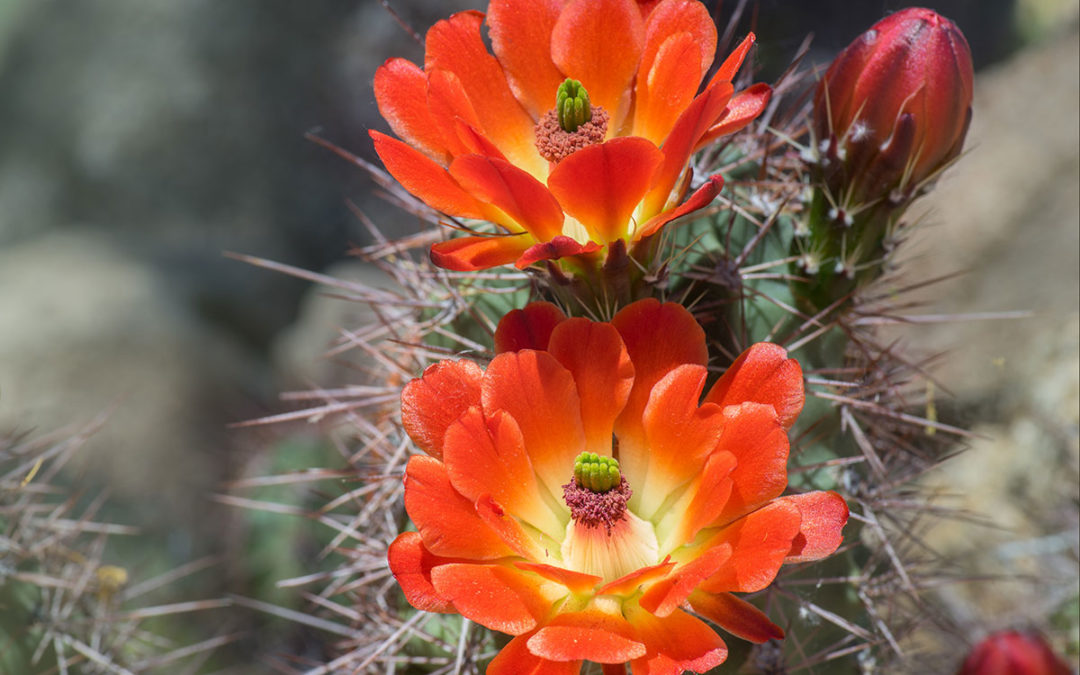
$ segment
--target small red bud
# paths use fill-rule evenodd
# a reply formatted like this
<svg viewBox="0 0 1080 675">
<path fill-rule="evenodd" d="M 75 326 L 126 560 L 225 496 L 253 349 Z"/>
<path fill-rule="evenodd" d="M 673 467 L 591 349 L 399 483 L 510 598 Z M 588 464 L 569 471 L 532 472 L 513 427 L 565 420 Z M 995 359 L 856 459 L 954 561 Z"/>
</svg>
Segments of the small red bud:
<svg viewBox="0 0 1080 675">
<path fill-rule="evenodd" d="M 973 70 L 970 49 L 962 33 L 951 21 L 928 9 L 908 8 L 887 16 L 854 41 L 833 62 L 819 84 L 815 95 L 814 128 L 820 149 L 839 166 L 829 172 L 828 185 L 848 204 L 871 202 L 898 189 L 903 193 L 927 179 L 959 153 L 970 122 L 973 85 Z"/>
<path fill-rule="evenodd" d="M 974 647 L 961 666 L 957 675 L 1070 675 L 1071 670 L 1051 649 L 1042 637 L 1035 633 L 1026 633 L 1015 631 L 1003 631 L 989 636 Z"/>
</svg>

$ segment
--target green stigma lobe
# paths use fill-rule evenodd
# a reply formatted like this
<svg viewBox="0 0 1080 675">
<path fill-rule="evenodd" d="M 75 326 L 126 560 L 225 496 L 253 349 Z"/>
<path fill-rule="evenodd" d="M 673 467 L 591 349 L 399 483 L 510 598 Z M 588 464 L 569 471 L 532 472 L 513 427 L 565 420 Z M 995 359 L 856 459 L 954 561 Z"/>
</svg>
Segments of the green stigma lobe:
<svg viewBox="0 0 1080 675">
<path fill-rule="evenodd" d="M 575 482 L 578 486 L 596 493 L 606 492 L 618 486 L 621 480 L 621 474 L 618 461 L 614 458 L 600 456 L 595 453 L 584 452 L 575 459 L 574 470 L 574 476 Z"/>
<path fill-rule="evenodd" d="M 557 94 L 556 109 L 560 126 L 565 132 L 572 133 L 580 126 L 592 119 L 591 106 L 587 92 L 578 80 L 567 79 L 558 87 Z"/>
</svg>

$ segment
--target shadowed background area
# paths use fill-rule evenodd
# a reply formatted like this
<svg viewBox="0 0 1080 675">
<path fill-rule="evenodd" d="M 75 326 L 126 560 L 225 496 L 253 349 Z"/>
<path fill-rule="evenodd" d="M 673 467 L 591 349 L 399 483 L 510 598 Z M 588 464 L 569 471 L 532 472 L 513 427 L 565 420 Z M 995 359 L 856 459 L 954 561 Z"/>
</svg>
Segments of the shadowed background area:
<svg viewBox="0 0 1080 675">
<path fill-rule="evenodd" d="M 236 562 L 246 515 L 211 502 L 207 497 L 287 430 L 229 431 L 228 424 L 278 410 L 277 392 L 319 376 L 314 364 L 348 309 L 325 311 L 319 298 L 301 305 L 308 283 L 225 258 L 232 250 L 320 272 L 345 259 L 349 245 L 367 243 L 368 235 L 347 204 L 352 200 L 388 233 L 415 231 L 415 220 L 380 203 L 363 172 L 303 137 L 308 131 L 372 160 L 368 128 L 384 130 L 371 93 L 372 72 L 390 55 L 422 61 L 422 48 L 380 2 L 157 0 L 6 0 L 0 11 L 0 429 L 53 429 L 110 410 L 111 419 L 84 454 L 79 482 L 91 491 L 107 485 L 123 522 L 141 525 L 164 547 L 124 549 L 128 566 L 174 565 L 209 551 L 233 557 L 221 586 L 243 593 L 251 573 Z M 983 344 L 946 372 L 959 397 L 956 407 L 976 420 L 991 414 L 1014 444 L 1035 435 L 1073 455 L 1076 451 L 1077 237 L 1077 3 L 1070 0 L 952 0 L 923 3 L 954 20 L 967 34 L 979 72 L 971 153 L 934 197 L 936 226 L 920 234 L 929 253 L 916 261 L 915 274 L 932 276 L 963 268 L 977 270 L 949 291 L 948 311 L 1035 309 L 1051 317 L 1040 331 L 1031 320 L 999 333 L 983 324 L 959 333 L 945 327 L 930 334 L 925 349 Z M 757 31 L 759 79 L 771 80 L 787 65 L 808 32 L 816 35 L 810 59 L 823 63 L 881 16 L 905 2 L 745 2 L 738 32 Z M 1020 396 L 1013 377 L 1041 376 L 1021 358 L 994 376 L 987 362 L 1032 344 L 1069 362 L 1054 399 L 1041 408 Z M 401 22 L 421 32 L 453 10 L 479 6 L 474 2 L 411 2 L 391 3 Z M 741 3 L 716 3 L 722 24 Z M 1008 417 L 1022 414 L 1030 426 L 1014 431 Z M 1034 379 L 1018 390 L 1038 391 Z"/>
</svg>

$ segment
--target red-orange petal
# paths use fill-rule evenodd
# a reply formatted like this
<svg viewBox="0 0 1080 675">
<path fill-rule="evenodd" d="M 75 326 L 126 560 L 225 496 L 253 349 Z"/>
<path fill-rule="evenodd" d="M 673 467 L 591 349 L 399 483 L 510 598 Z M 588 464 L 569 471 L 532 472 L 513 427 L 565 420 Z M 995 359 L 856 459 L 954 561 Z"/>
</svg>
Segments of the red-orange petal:
<svg viewBox="0 0 1080 675">
<path fill-rule="evenodd" d="M 562 310 L 550 302 L 543 301 L 529 303 L 525 308 L 512 310 L 501 318 L 495 331 L 494 344 L 496 353 L 526 349 L 546 351 L 552 331 L 558 324 L 567 318 Z"/>
<path fill-rule="evenodd" d="M 668 223 L 677 218 L 705 207 L 710 204 L 723 187 L 724 182 L 721 174 L 716 174 L 711 177 L 686 200 L 677 207 L 661 213 L 648 220 L 634 235 L 635 240 L 644 238 L 653 235 Z"/>
<path fill-rule="evenodd" d="M 425 547 L 433 554 L 442 557 L 488 560 L 515 554 L 501 538 L 484 523 L 475 512 L 474 504 L 453 489 L 444 466 L 438 459 L 417 455 L 410 458 L 405 470 L 405 508 L 421 535 Z"/>
<path fill-rule="evenodd" d="M 508 264 L 513 262 L 532 245 L 533 239 L 525 233 L 516 235 L 498 236 L 473 236 L 459 237 L 431 245 L 430 256 L 432 263 L 439 267 L 454 271 L 476 271 Z"/>
<path fill-rule="evenodd" d="M 721 136 L 732 134 L 746 127 L 764 111 L 771 98 L 772 90 L 769 85 L 762 83 L 756 83 L 734 96 L 719 119 L 709 129 L 699 141 L 695 147 L 696 151 L 708 145 Z"/>
<path fill-rule="evenodd" d="M 728 544 L 732 546 L 732 555 L 725 565 L 701 585 L 702 589 L 711 592 L 755 592 L 763 589 L 772 582 L 790 550 L 792 542 L 799 533 L 801 518 L 798 508 L 791 504 L 778 500 L 742 518 L 720 531 L 718 535 L 709 542 L 709 546 Z"/>
<path fill-rule="evenodd" d="M 680 114 L 667 138 L 662 145 L 663 153 L 663 162 L 657 170 L 653 184 L 646 197 L 644 213 L 649 217 L 661 212 L 672 197 L 672 193 L 692 154 L 699 141 L 722 113 L 731 97 L 733 90 L 731 83 L 720 82 L 701 93 Z"/>
<path fill-rule="evenodd" d="M 647 67 L 644 63 L 637 79 L 633 126 L 634 135 L 644 137 L 657 144 L 663 143 L 678 117 L 694 98 L 703 73 L 696 58 L 700 52 L 700 48 L 694 36 L 688 32 L 678 32 L 667 37 L 655 52 Z"/>
<path fill-rule="evenodd" d="M 787 358 L 786 349 L 771 343 L 756 343 L 741 354 L 709 391 L 705 400 L 723 406 L 736 405 L 747 401 L 772 405 L 781 423 L 788 430 L 800 413 L 805 399 L 801 366 L 796 360 Z"/>
<path fill-rule="evenodd" d="M 706 367 L 695 364 L 685 364 L 676 367 L 654 385 L 642 416 L 643 427 L 648 453 L 625 469 L 628 479 L 635 488 L 638 514 L 647 519 L 653 517 L 672 492 L 698 475 L 707 458 L 717 446 L 725 420 L 721 407 L 708 404 L 698 406 L 707 375 Z"/>
<path fill-rule="evenodd" d="M 398 536 L 391 544 L 388 550 L 388 560 L 391 571 L 403 591 L 408 602 L 414 607 L 423 611 L 446 613 L 456 612 L 452 602 L 437 593 L 431 582 L 430 573 L 433 566 L 454 560 L 436 557 L 424 548 L 421 537 L 418 532 L 407 532 Z"/>
<path fill-rule="evenodd" d="M 507 644 L 496 656 L 488 666 L 486 671 L 487 675 L 580 675 L 581 661 L 549 661 L 533 654 L 528 648 L 527 643 L 532 633 L 516 637 Z"/>
<path fill-rule="evenodd" d="M 580 412 L 580 401 L 572 375 L 548 353 L 528 350 L 505 352 L 495 357 L 487 368 L 482 384 L 481 400 L 486 414 L 492 414 L 497 410 L 504 410 L 514 418 L 521 430 L 534 469 L 553 497 L 561 500 L 561 487 L 572 475 L 574 459 L 583 451 L 585 441 Z"/>
<path fill-rule="evenodd" d="M 589 608 L 583 611 L 558 615 L 546 625 L 539 629 L 528 641 L 529 650 L 537 656 L 556 661 L 570 661 L 584 659 L 598 663 L 622 663 L 646 655 L 645 646 L 636 639 L 636 633 L 631 625 L 619 614 L 613 614 L 593 608 Z"/>
<path fill-rule="evenodd" d="M 717 83 L 724 81 L 731 82 L 734 78 L 755 40 L 755 34 L 750 32 L 732 53 L 728 56 L 714 75 L 707 86 L 712 86 Z"/>
<path fill-rule="evenodd" d="M 552 603 L 539 591 L 540 581 L 510 566 L 494 564 L 486 565 L 466 563 L 450 563 L 433 568 L 431 575 L 433 586 L 440 595 L 449 599 L 460 614 L 490 629 L 519 636 L 533 629 L 549 612 Z"/>
<path fill-rule="evenodd" d="M 631 218 L 635 209 L 650 187 L 655 171 L 663 159 L 663 153 L 651 142 L 641 137 L 621 137 L 583 148 L 560 162 L 552 171 L 548 178 L 548 187 L 558 200 L 564 211 L 579 220 L 596 242 L 606 243 L 626 237 L 631 228 Z"/>
<path fill-rule="evenodd" d="M 629 602 L 625 610 L 629 621 L 633 624 L 641 641 L 645 643 L 647 650 L 646 656 L 631 663 L 633 675 L 678 675 L 685 672 L 703 673 L 727 660 L 728 649 L 721 637 L 705 623 L 680 609 L 662 619 Z"/>
<path fill-rule="evenodd" d="M 487 23 L 494 53 L 503 67 L 515 95 L 536 120 L 549 110 L 554 108 L 557 89 L 565 78 L 552 61 L 551 35 L 562 8 L 560 0 L 492 0 L 488 5 Z"/>
<path fill-rule="evenodd" d="M 731 495 L 721 514 L 717 514 L 718 520 L 717 525 L 725 524 L 755 509 L 781 494 L 787 486 L 787 462 L 789 451 L 789 443 L 786 431 L 781 425 L 772 406 L 758 403 L 745 403 L 724 408 L 725 423 L 718 447 L 733 454 L 738 462 L 731 476 L 733 486 Z"/>
<path fill-rule="evenodd" d="M 533 120 L 513 95 L 501 65 L 487 50 L 481 35 L 481 26 L 485 15 L 475 10 L 457 13 L 435 24 L 426 34 L 425 71 L 430 72 L 441 69 L 454 73 L 460 81 L 479 118 L 483 132 L 506 154 L 514 158 L 533 156 L 538 157 L 534 147 Z"/>
<path fill-rule="evenodd" d="M 514 566 L 522 570 L 534 573 L 548 580 L 565 586 L 574 593 L 585 593 L 591 591 L 602 581 L 601 577 L 574 571 L 548 564 L 525 561 L 515 561 Z"/>
<path fill-rule="evenodd" d="M 732 546 L 724 541 L 717 545 L 704 548 L 696 557 L 675 569 L 671 574 L 649 587 L 639 600 L 641 607 L 658 616 L 668 616 L 678 608 L 683 602 L 703 581 L 716 573 L 729 563 L 733 552 Z"/>
<path fill-rule="evenodd" d="M 699 49 L 698 61 L 701 73 L 706 73 L 712 64 L 716 49 L 717 37 L 716 25 L 706 6 L 698 0 L 667 0 L 656 7 L 647 17 L 645 45 L 642 57 L 642 64 L 649 63 L 651 54 L 655 53 L 667 37 L 678 32 L 687 32 L 692 35 Z"/>
<path fill-rule="evenodd" d="M 640 586 L 653 583 L 665 578 L 676 565 L 668 556 L 663 562 L 636 570 L 608 583 L 596 590 L 596 595 L 629 595 L 635 592 Z"/>
<path fill-rule="evenodd" d="M 505 160 L 506 158 L 503 154 L 488 138 L 478 131 L 476 127 L 459 118 L 455 120 L 455 125 L 457 137 L 462 143 L 465 150 L 464 154 L 477 154 L 487 157 Z"/>
<path fill-rule="evenodd" d="M 634 383 L 627 401 L 615 424 L 615 433 L 620 443 L 619 459 L 625 473 L 638 471 L 643 475 L 648 464 L 647 457 L 648 449 L 643 428 L 643 413 L 654 385 L 670 371 L 683 364 L 705 365 L 708 357 L 704 332 L 686 308 L 675 303 L 661 303 L 655 299 L 645 299 L 631 304 L 619 311 L 611 322 L 620 333 L 635 370 Z"/>
<path fill-rule="evenodd" d="M 695 611 L 737 637 L 759 644 L 772 639 L 783 639 L 784 631 L 770 620 L 762 611 L 748 602 L 729 593 L 707 593 L 703 591 L 696 591 L 690 595 L 689 602 Z"/>
<path fill-rule="evenodd" d="M 480 519 L 494 531 L 504 543 L 522 557 L 528 559 L 545 559 L 550 555 L 540 544 L 535 536 L 529 534 L 515 516 L 510 514 L 488 494 L 483 494 L 475 503 L 476 512 Z"/>
<path fill-rule="evenodd" d="M 803 494 L 784 497 L 777 500 L 794 504 L 798 509 L 802 517 L 800 532 L 794 539 L 785 563 L 794 563 L 818 560 L 833 554 L 842 542 L 842 529 L 849 518 L 849 509 L 843 498 L 833 491 L 817 491 Z"/>
<path fill-rule="evenodd" d="M 481 203 L 460 186 L 444 168 L 419 151 L 402 142 L 376 131 L 370 131 L 376 152 L 391 175 L 408 191 L 436 210 L 454 216 L 482 219 L 487 218 L 488 212 Z"/>
<path fill-rule="evenodd" d="M 610 456 L 612 447 L 612 433 L 614 421 L 628 398 L 634 377 L 634 368 L 619 333 L 612 325 L 577 317 L 562 322 L 552 332 L 548 350 L 573 376 L 581 403 L 581 412 L 588 451 Z"/>
<path fill-rule="evenodd" d="M 469 146 L 458 132 L 458 124 L 462 123 L 474 127 L 480 127 L 481 123 L 474 107 L 457 75 L 447 70 L 436 69 L 428 72 L 427 102 L 433 122 L 440 132 L 449 153 L 453 156 L 459 156 L 469 152 Z"/>
<path fill-rule="evenodd" d="M 572 0 L 565 5 L 552 33 L 552 60 L 566 76 L 580 81 L 586 89 L 593 104 L 604 108 L 611 116 L 613 128 L 618 128 L 629 104 L 630 86 L 636 73 L 644 42 L 645 29 L 643 19 L 633 0 Z"/>
<path fill-rule="evenodd" d="M 693 497 L 683 513 L 679 529 L 675 536 L 674 545 L 680 545 L 693 541 L 700 530 L 708 526 L 718 519 L 729 501 L 733 486 L 731 474 L 736 465 L 736 460 L 733 453 L 718 451 L 712 453 L 707 460 L 696 485 L 692 487 Z"/>
<path fill-rule="evenodd" d="M 471 407 L 480 404 L 480 383 L 484 372 L 476 363 L 465 360 L 454 361 L 446 360 L 429 366 L 420 378 L 411 381 L 403 388 L 401 398 L 401 411 L 402 423 L 407 433 L 422 450 L 436 458 L 441 458 L 444 436 L 447 428 L 462 414 Z"/>
<path fill-rule="evenodd" d="M 594 241 L 582 244 L 568 236 L 560 235 L 549 241 L 538 243 L 529 248 L 514 264 L 519 269 L 523 269 L 537 262 L 548 260 L 555 260 L 576 255 L 590 254 L 600 250 L 602 246 Z"/>
<path fill-rule="evenodd" d="M 563 212 L 555 198 L 544 185 L 530 174 L 502 159 L 472 154 L 456 158 L 450 166 L 450 175 L 466 190 L 475 197 L 500 209 L 527 231 L 538 241 L 545 241 L 561 234 L 564 220 Z"/>
<path fill-rule="evenodd" d="M 450 161 L 443 135 L 432 116 L 427 99 L 428 80 L 426 75 L 418 66 L 403 58 L 391 58 L 376 70 L 374 78 L 374 93 L 379 111 L 396 135 L 423 151 L 431 159 L 444 165 Z"/>
<path fill-rule="evenodd" d="M 486 416 L 477 406 L 464 413 L 448 427 L 445 436 L 443 460 L 452 485 L 463 497 L 474 502 L 487 493 L 514 515 L 551 534 L 559 532 L 563 527 L 546 504 L 535 479 L 532 465 L 524 446 L 524 440 L 515 420 L 503 411 L 496 411 Z"/>
</svg>

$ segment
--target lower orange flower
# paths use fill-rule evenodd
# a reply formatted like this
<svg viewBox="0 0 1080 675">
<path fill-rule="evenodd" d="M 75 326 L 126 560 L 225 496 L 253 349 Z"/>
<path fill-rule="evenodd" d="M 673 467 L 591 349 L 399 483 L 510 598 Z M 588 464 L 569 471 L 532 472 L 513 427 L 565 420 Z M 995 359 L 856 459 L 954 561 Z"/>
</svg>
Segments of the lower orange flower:
<svg viewBox="0 0 1080 675">
<path fill-rule="evenodd" d="M 787 485 L 788 430 L 803 406 L 802 369 L 777 345 L 762 343 L 748 349 L 702 399 L 707 356 L 703 331 L 684 307 L 649 299 L 625 307 L 608 323 L 566 317 L 552 304 L 534 303 L 503 318 L 496 333 L 496 356 L 485 370 L 470 361 L 442 361 L 406 386 L 402 396 L 402 422 L 412 438 L 429 456 L 412 456 L 405 473 L 405 506 L 418 531 L 401 534 L 390 547 L 389 563 L 409 602 L 420 610 L 458 613 L 488 628 L 516 636 L 487 668 L 491 675 L 578 673 L 583 661 L 631 665 L 635 675 L 705 671 L 725 661 L 728 648 L 717 633 L 688 609 L 735 635 L 758 643 L 784 634 L 756 607 L 732 594 L 758 591 L 771 584 L 782 564 L 819 559 L 836 551 L 849 512 L 843 499 L 830 491 L 780 497 Z"/>
</svg>

